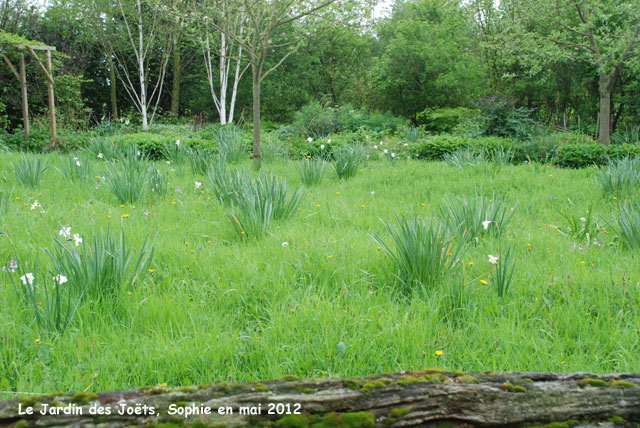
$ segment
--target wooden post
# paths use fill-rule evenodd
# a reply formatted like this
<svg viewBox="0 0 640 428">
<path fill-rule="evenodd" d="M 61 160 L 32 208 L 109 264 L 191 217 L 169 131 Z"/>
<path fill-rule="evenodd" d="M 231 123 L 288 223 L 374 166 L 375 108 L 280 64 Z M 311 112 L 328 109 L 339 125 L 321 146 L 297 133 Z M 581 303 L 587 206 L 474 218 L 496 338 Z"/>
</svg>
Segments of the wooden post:
<svg viewBox="0 0 640 428">
<path fill-rule="evenodd" d="M 28 100 L 27 85 L 25 67 L 25 61 L 24 54 L 20 54 L 20 60 L 19 65 L 20 79 L 22 99 L 22 106 L 24 129 L 24 134 L 25 138 L 28 138 L 30 134 L 30 124 L 28 104 Z"/>
<path fill-rule="evenodd" d="M 51 53 L 50 49 L 46 51 L 47 59 L 47 70 L 50 77 L 47 81 L 48 85 L 49 113 L 50 113 L 51 129 L 52 140 L 55 146 L 57 138 L 56 120 L 55 111 L 54 86 L 52 71 Z"/>
</svg>

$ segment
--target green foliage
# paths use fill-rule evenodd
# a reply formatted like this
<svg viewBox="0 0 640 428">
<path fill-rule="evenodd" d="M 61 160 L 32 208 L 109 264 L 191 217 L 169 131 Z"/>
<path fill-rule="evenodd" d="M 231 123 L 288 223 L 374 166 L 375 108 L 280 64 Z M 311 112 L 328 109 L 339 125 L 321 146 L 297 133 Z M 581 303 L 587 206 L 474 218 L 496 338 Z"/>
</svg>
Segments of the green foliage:
<svg viewBox="0 0 640 428">
<path fill-rule="evenodd" d="M 487 164 L 486 156 L 486 152 L 482 150 L 478 153 L 473 153 L 468 147 L 459 149 L 452 153 L 448 153 L 444 155 L 444 161 L 449 165 L 453 167 L 461 168 L 470 167 L 475 167 Z"/>
<path fill-rule="evenodd" d="M 590 205 L 583 217 L 582 215 L 576 214 L 573 208 L 573 204 L 570 200 L 570 205 L 561 210 L 555 209 L 563 218 L 567 226 L 566 227 L 559 227 L 557 230 L 577 241 L 590 241 L 591 238 L 595 238 L 600 230 L 600 228 L 597 222 L 593 216 L 592 205 Z"/>
<path fill-rule="evenodd" d="M 499 297 L 504 297 L 513 284 L 513 276 L 515 272 L 517 260 L 514 255 L 512 247 L 508 246 L 504 251 L 500 248 L 498 252 L 498 258 L 494 268 L 491 270 L 491 281 Z"/>
<path fill-rule="evenodd" d="M 640 144 L 640 125 L 636 125 L 634 126 L 626 126 L 622 129 L 618 129 L 611 137 L 612 143 L 617 144 L 629 144 L 636 145 Z"/>
<path fill-rule="evenodd" d="M 313 102 L 304 106 L 300 111 L 296 113 L 292 128 L 297 136 L 307 138 L 320 139 L 328 135 L 345 132 L 354 132 L 360 129 L 376 132 L 387 132 L 394 133 L 407 125 L 407 121 L 381 112 L 371 112 L 364 109 L 358 109 L 348 104 L 340 107 L 326 107 L 317 102 Z"/>
<path fill-rule="evenodd" d="M 227 167 L 223 160 L 218 160 L 213 167 L 208 172 L 208 177 L 210 186 L 219 202 L 226 206 L 231 206 L 236 199 L 242 194 L 245 188 L 251 187 L 252 178 L 249 172 Z"/>
<path fill-rule="evenodd" d="M 244 138 L 244 133 L 240 128 L 230 125 L 229 126 L 221 127 L 216 130 L 214 137 L 218 145 L 218 153 L 228 162 L 236 163 L 247 159 L 249 151 L 247 145 L 249 141 Z"/>
<path fill-rule="evenodd" d="M 620 207 L 618 214 L 612 226 L 613 231 L 618 237 L 621 243 L 624 247 L 632 250 L 636 250 L 640 249 L 640 203 L 636 202 L 634 203 L 627 201 L 624 205 Z"/>
<path fill-rule="evenodd" d="M 75 245 L 75 240 L 62 240 L 54 239 L 53 249 L 47 250 L 55 271 L 68 277 L 67 287 L 76 289 L 80 295 L 85 294 L 98 299 L 112 298 L 126 289 L 131 290 L 142 278 L 148 265 L 152 262 L 154 242 L 150 240 L 148 236 L 142 242 L 137 252 L 126 240 L 124 230 L 120 231 L 119 237 L 107 231 L 95 231 L 92 238 Z"/>
<path fill-rule="evenodd" d="M 58 170 L 65 180 L 76 181 L 83 181 L 90 177 L 90 164 L 83 158 L 71 155 L 69 155 L 60 157 L 59 166 Z"/>
<path fill-rule="evenodd" d="M 339 179 L 344 180 L 352 178 L 355 176 L 362 161 L 366 157 L 362 147 L 348 147 L 340 150 L 335 153 L 335 161 L 334 168 Z"/>
<path fill-rule="evenodd" d="M 130 156 L 119 162 L 109 162 L 106 167 L 105 174 L 105 181 L 115 197 L 119 204 L 132 204 L 141 199 L 148 189 L 150 176 L 148 168 L 143 158 L 134 155 Z"/>
<path fill-rule="evenodd" d="M 22 160 L 17 162 L 16 164 L 12 163 L 16 180 L 19 184 L 33 188 L 37 187 L 44 176 L 48 169 L 48 159 L 43 159 L 39 157 L 22 155 Z"/>
<path fill-rule="evenodd" d="M 0 188 L 0 216 L 5 215 L 6 215 L 9 209 L 10 203 L 12 199 L 14 188 L 13 188 L 9 191 L 4 191 Z"/>
<path fill-rule="evenodd" d="M 478 104 L 480 111 L 478 119 L 482 125 L 484 135 L 490 136 L 509 137 L 521 139 L 526 139 L 532 136 L 535 130 L 536 124 L 532 117 L 532 110 L 522 107 L 515 107 L 507 102 L 497 97 L 489 97 L 480 100 Z"/>
<path fill-rule="evenodd" d="M 324 160 L 320 159 L 310 159 L 306 158 L 297 162 L 295 166 L 299 176 L 304 185 L 311 187 L 311 186 L 315 186 L 321 183 L 324 175 L 326 165 Z"/>
<path fill-rule="evenodd" d="M 97 136 L 88 139 L 85 151 L 91 154 L 91 158 L 106 161 L 112 161 L 121 160 L 124 155 L 123 151 L 125 146 L 117 145 L 113 139 L 101 136 Z"/>
<path fill-rule="evenodd" d="M 259 238 L 265 235 L 273 217 L 273 206 L 270 200 L 261 198 L 255 187 L 245 187 L 242 192 L 234 195 L 233 204 L 229 210 L 229 216 L 236 232 L 243 238 Z"/>
<path fill-rule="evenodd" d="M 39 269 L 37 257 L 32 272 L 26 272 L 22 263 L 18 262 L 18 272 L 14 275 L 9 276 L 14 289 L 21 297 L 21 302 L 30 309 L 39 329 L 48 332 L 64 333 L 72 321 L 83 296 L 82 292 L 70 286 L 62 280 L 59 273 L 52 274 L 43 269 Z M 53 278 L 49 283 L 48 277 Z"/>
<path fill-rule="evenodd" d="M 473 199 L 460 198 L 455 196 L 450 196 L 444 199 L 440 204 L 440 215 L 445 219 L 447 227 L 453 234 L 474 239 L 478 242 L 478 238 L 485 236 L 490 236 L 494 237 L 503 234 L 509 226 L 512 218 L 518 207 L 517 203 L 511 208 L 507 207 L 503 198 L 494 194 L 490 198 L 486 197 L 481 193 L 476 193 Z"/>
<path fill-rule="evenodd" d="M 255 190 L 255 194 L 262 203 L 267 203 L 271 206 L 273 220 L 279 220 L 289 218 L 295 213 L 301 202 L 302 198 L 302 187 L 290 193 L 287 188 L 287 183 L 286 179 L 270 174 L 263 174 L 255 180 L 255 184 L 252 186 Z M 246 189 L 242 192 L 247 193 Z"/>
<path fill-rule="evenodd" d="M 466 120 L 473 118 L 479 114 L 480 110 L 461 107 L 451 108 L 448 107 L 444 108 L 428 108 L 417 114 L 416 118 L 418 123 L 424 126 L 427 131 L 438 133 L 444 133 L 452 131 Z"/>
<path fill-rule="evenodd" d="M 374 233 L 373 238 L 389 256 L 395 265 L 397 272 L 396 276 L 406 292 L 415 288 L 422 289 L 433 288 L 447 281 L 461 266 L 459 262 L 465 250 L 464 239 L 456 243 L 452 237 L 446 232 L 447 228 L 440 224 L 432 222 L 427 223 L 417 218 L 410 218 L 398 217 L 395 225 L 384 223 L 391 236 L 393 246 L 389 245 L 378 235 Z"/>
<path fill-rule="evenodd" d="M 149 168 L 149 183 L 150 191 L 153 195 L 158 196 L 163 196 L 167 194 L 168 190 L 168 182 L 169 180 L 166 171 L 154 168 Z"/>
<path fill-rule="evenodd" d="M 631 191 L 636 191 L 640 190 L 640 157 L 628 157 L 618 159 L 610 160 L 607 166 L 601 169 L 596 173 L 595 178 L 596 183 L 602 188 L 604 194 L 611 195 L 611 194 L 620 196 L 628 193 Z"/>
<path fill-rule="evenodd" d="M 211 148 L 197 147 L 193 148 L 188 148 L 188 153 L 187 158 L 189 162 L 192 172 L 196 175 L 205 175 L 207 174 L 214 159 L 215 154 Z"/>
<path fill-rule="evenodd" d="M 19 151 L 36 152 L 36 153 L 43 152 L 45 148 L 50 142 L 50 134 L 46 128 L 34 124 L 31 129 L 29 137 L 25 138 L 21 129 L 15 130 L 13 134 L 8 134 L 2 137 L 3 144 L 11 150 Z"/>
<path fill-rule="evenodd" d="M 178 166 L 182 164 L 185 160 L 189 154 L 187 148 L 182 147 L 181 140 L 177 140 L 173 143 L 164 143 L 160 151 L 162 158 Z"/>
</svg>

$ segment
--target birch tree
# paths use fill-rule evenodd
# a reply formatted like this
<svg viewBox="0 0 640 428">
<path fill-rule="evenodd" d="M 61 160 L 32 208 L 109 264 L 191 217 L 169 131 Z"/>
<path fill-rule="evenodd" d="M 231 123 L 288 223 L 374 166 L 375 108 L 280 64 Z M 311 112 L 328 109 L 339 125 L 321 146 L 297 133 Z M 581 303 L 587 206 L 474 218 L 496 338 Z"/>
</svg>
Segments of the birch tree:
<svg viewBox="0 0 640 428">
<path fill-rule="evenodd" d="M 172 47 L 172 39 L 167 22 L 168 15 L 166 7 L 149 0 L 94 0 L 94 5 L 98 18 L 104 22 L 105 27 L 114 29 L 104 33 L 104 42 L 114 58 L 116 74 L 142 118 L 142 129 L 147 131 L 155 116 L 162 93 L 168 63 Z M 154 58 L 155 71 L 151 72 L 151 58 Z"/>
<path fill-rule="evenodd" d="M 324 18 L 320 12 L 339 0 L 238 0 L 234 1 L 212 0 L 217 13 L 211 24 L 240 46 L 245 53 L 252 73 L 253 125 L 253 156 L 255 169 L 259 169 L 261 164 L 260 130 L 261 84 L 266 78 L 283 64 L 286 59 L 296 51 L 302 38 L 311 32 L 314 24 Z M 287 34 L 280 30 L 289 24 L 298 24 L 293 34 Z M 277 59 L 272 67 L 265 68 L 267 58 L 275 55 Z M 239 35 L 235 30 L 238 22 L 244 23 L 243 30 Z M 281 41 L 274 43 L 276 34 Z"/>
<path fill-rule="evenodd" d="M 201 31 L 204 35 L 202 42 L 202 49 L 207 78 L 212 98 L 217 109 L 221 126 L 233 122 L 238 88 L 240 81 L 250 65 L 249 63 L 243 63 L 243 44 L 239 41 L 243 40 L 245 29 L 245 17 L 240 9 L 237 13 L 229 16 L 229 22 L 225 25 L 212 25 L 211 19 L 217 19 L 214 13 L 204 17 Z M 222 16 L 226 16 L 226 11 L 232 10 L 231 0 L 225 0 L 217 2 L 207 2 L 208 10 L 213 11 L 212 7 L 222 7 Z M 230 98 L 228 102 L 229 90 L 231 91 Z M 219 31 L 216 27 L 225 29 Z M 233 80 L 230 87 L 231 76 Z"/>
</svg>

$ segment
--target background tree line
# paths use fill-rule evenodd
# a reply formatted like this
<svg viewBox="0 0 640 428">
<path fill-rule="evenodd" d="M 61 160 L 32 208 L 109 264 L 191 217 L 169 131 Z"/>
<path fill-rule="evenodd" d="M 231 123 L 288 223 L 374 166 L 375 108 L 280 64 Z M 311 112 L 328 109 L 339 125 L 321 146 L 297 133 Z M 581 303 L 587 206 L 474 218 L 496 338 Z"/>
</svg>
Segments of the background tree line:
<svg viewBox="0 0 640 428">
<path fill-rule="evenodd" d="M 85 128 L 103 120 L 128 120 L 146 127 L 157 116 L 165 121 L 198 118 L 209 121 L 252 123 L 256 69 L 251 56 L 261 55 L 262 72 L 271 74 L 261 82 L 261 121 L 287 123 L 306 105 L 343 106 L 388 112 L 435 132 L 446 132 L 462 125 L 474 133 L 474 124 L 484 117 L 481 133 L 514 133 L 509 124 L 531 121 L 592 134 L 607 144 L 612 133 L 637 126 L 640 115 L 640 9 L 635 1 L 611 0 L 503 0 L 497 4 L 492 0 L 396 0 L 389 16 L 372 17 L 370 13 L 376 1 L 319 2 L 299 0 L 254 1 L 124 0 L 54 0 L 45 10 L 26 0 L 0 0 L 0 29 L 56 46 L 61 54 L 56 59 L 56 87 L 61 121 L 66 127 Z M 21 125 L 19 88 L 7 66 L 0 67 L 0 128 L 10 132 Z M 46 110 L 43 79 L 37 72 L 29 72 L 32 113 L 37 116 Z M 258 45 L 252 37 L 263 37 Z"/>
</svg>

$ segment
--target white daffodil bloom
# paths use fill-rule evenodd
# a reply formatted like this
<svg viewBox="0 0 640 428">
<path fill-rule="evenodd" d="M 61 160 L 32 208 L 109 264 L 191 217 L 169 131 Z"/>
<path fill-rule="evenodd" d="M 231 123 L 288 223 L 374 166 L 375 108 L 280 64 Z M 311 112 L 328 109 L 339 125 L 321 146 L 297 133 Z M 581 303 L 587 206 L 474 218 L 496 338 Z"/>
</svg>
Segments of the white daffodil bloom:
<svg viewBox="0 0 640 428">
<path fill-rule="evenodd" d="M 60 229 L 59 234 L 59 235 L 66 239 L 69 239 L 71 236 L 71 227 L 66 227 L 64 226 Z"/>
<path fill-rule="evenodd" d="M 312 137 L 308 137 L 307 141 L 310 143 L 313 142 L 313 138 Z"/>
<path fill-rule="evenodd" d="M 325 145 L 323 144 L 321 144 L 320 148 L 323 150 L 325 147 Z"/>
<path fill-rule="evenodd" d="M 100 153 L 96 156 L 100 159 L 103 159 L 104 157 L 103 153 Z"/>
<path fill-rule="evenodd" d="M 195 189 L 199 189 L 202 185 L 202 183 L 197 181 L 195 181 Z"/>
<path fill-rule="evenodd" d="M 586 219 L 583 217 L 580 218 L 581 222 L 586 222 Z"/>
<path fill-rule="evenodd" d="M 24 275 L 20 277 L 20 278 L 24 285 L 27 285 L 32 286 L 34 280 L 34 276 L 32 273 L 28 273 Z"/>
<path fill-rule="evenodd" d="M 181 142 L 182 141 L 178 139 L 175 143 L 178 148 L 180 148 Z"/>
<path fill-rule="evenodd" d="M 388 149 L 384 149 L 383 152 L 385 154 L 389 153 L 388 152 Z"/>
<path fill-rule="evenodd" d="M 395 153 L 391 153 L 391 157 L 394 158 L 395 158 L 396 154 Z"/>
<path fill-rule="evenodd" d="M 492 222 L 493 221 L 486 220 L 482 222 L 482 224 L 485 230 L 488 230 L 489 226 Z"/>
<path fill-rule="evenodd" d="M 286 241 L 282 243 L 282 247 L 285 248 L 287 248 L 289 246 L 288 241 L 287 243 Z"/>
<path fill-rule="evenodd" d="M 59 274 L 53 277 L 54 282 L 58 285 L 61 285 L 67 282 L 68 282 L 68 278 L 66 276 Z"/>
<path fill-rule="evenodd" d="M 73 235 L 73 238 L 75 247 L 78 247 L 83 241 L 83 240 L 80 236 L 80 235 L 76 233 L 76 234 Z"/>
<path fill-rule="evenodd" d="M 328 145 L 329 144 L 331 143 L 331 139 L 329 138 L 327 141 Z"/>
<path fill-rule="evenodd" d="M 494 264 L 494 265 L 498 263 L 499 257 L 499 256 L 488 255 L 488 260 L 490 264 Z"/>
<path fill-rule="evenodd" d="M 31 210 L 35 210 L 37 208 L 41 206 L 39 202 L 37 200 L 35 201 L 34 202 L 31 207 Z"/>
</svg>

